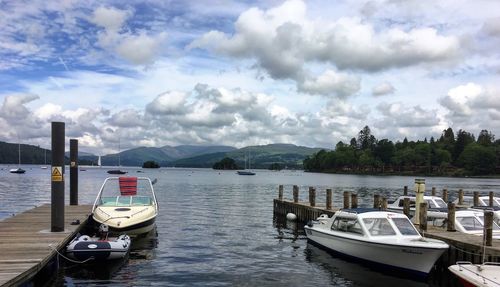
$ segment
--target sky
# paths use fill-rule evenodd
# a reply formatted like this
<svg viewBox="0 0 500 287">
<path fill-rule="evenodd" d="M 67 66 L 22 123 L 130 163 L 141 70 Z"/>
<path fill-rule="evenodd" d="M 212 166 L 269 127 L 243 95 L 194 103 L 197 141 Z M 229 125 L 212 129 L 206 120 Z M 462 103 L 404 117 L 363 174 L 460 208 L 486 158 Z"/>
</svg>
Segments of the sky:
<svg viewBox="0 0 500 287">
<path fill-rule="evenodd" d="M 438 138 L 445 128 L 462 129 L 477 135 L 485 129 L 500 137 L 500 0 L 451 0 L 439 1 L 403 0 L 367 1 L 356 0 L 222 1 L 75 1 L 71 0 L 45 1 L 0 0 L 0 140 L 50 147 L 51 121 L 65 121 L 67 139 L 78 139 L 81 151 L 106 154 L 141 146 L 160 147 L 166 145 L 228 145 L 238 147 L 276 143 L 288 143 L 311 147 L 333 148 L 338 141 L 348 142 L 367 124 L 377 139 L 386 138 L 395 141 Z"/>
</svg>

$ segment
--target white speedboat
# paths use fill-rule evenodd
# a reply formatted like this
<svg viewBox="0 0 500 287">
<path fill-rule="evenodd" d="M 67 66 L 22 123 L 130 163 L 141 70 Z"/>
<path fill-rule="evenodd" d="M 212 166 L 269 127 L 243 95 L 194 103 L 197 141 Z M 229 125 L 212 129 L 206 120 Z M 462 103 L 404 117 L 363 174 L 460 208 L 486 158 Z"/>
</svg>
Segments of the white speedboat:
<svg viewBox="0 0 500 287">
<path fill-rule="evenodd" d="M 454 274 L 458 277 L 462 284 L 466 287 L 500 287 L 500 263 L 492 263 L 488 262 L 481 264 L 473 264 L 470 262 L 466 262 L 460 261 L 453 265 L 449 266 L 448 269 Z"/>
<path fill-rule="evenodd" d="M 447 218 L 447 205 L 442 198 L 435 196 L 424 196 L 423 198 L 425 202 L 427 202 L 428 209 L 427 214 L 427 218 Z M 414 196 L 400 196 L 393 202 L 392 202 L 387 205 L 387 210 L 392 212 L 403 213 L 404 203 L 404 198 L 409 198 L 410 202 L 410 217 L 413 217 L 415 215 L 415 211 L 416 197 Z"/>
<path fill-rule="evenodd" d="M 457 210 L 455 213 L 455 230 L 462 233 L 475 235 L 479 236 L 483 236 L 484 224 L 484 213 L 476 210 Z M 500 226 L 495 222 L 493 222 L 492 230 L 494 239 L 500 239 Z M 447 219 L 437 219 L 433 221 L 433 225 L 445 228 Z"/>
<path fill-rule="evenodd" d="M 72 240 L 67 246 L 66 253 L 72 259 L 83 261 L 87 261 L 91 259 L 94 261 L 110 260 L 123 258 L 128 252 L 131 246 L 131 238 L 127 235 L 121 235 L 117 237 L 102 237 L 83 235 L 79 235 Z"/>
<path fill-rule="evenodd" d="M 109 232 L 120 234 L 126 233 L 131 236 L 146 233 L 153 229 L 158 212 L 158 205 L 151 180 L 146 177 L 108 177 L 104 182 L 97 196 L 92 209 L 92 218 L 99 224 L 105 224 L 109 226 Z"/>
<path fill-rule="evenodd" d="M 493 197 L 493 205 L 491 208 L 489 205 L 489 196 L 479 196 L 478 205 L 474 207 L 474 201 L 473 196 L 464 196 L 463 199 L 463 205 L 461 206 L 466 206 L 470 208 L 471 209 L 479 211 L 490 210 L 494 212 L 494 221 L 498 224 L 500 225 L 500 197 Z M 457 199 L 453 202 L 458 205 L 458 199 Z"/>
<path fill-rule="evenodd" d="M 425 277 L 429 273 L 435 262 L 449 246 L 443 241 L 422 237 L 410 221 L 404 214 L 382 211 L 375 209 L 359 209 L 346 209 L 336 212 L 330 219 L 326 214 L 305 226 L 306 235 L 309 240 L 334 252 L 384 268 L 401 271 L 419 277 Z"/>
</svg>

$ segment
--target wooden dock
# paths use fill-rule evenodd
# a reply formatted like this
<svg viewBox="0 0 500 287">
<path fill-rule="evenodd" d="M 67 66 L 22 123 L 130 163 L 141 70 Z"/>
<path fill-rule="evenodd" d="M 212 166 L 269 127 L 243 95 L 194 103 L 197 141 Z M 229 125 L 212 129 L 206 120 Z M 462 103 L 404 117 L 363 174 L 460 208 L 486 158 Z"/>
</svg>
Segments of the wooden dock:
<svg viewBox="0 0 500 287">
<path fill-rule="evenodd" d="M 86 222 L 91 211 L 91 206 L 87 205 L 79 205 L 65 206 L 65 232 L 50 232 L 51 222 L 51 205 L 47 204 L 27 211 L 12 217 L 0 221 L 0 286 L 16 286 L 34 280 L 36 275 L 50 264 L 56 258 L 57 250 L 62 250 Z M 77 220 L 81 221 L 79 225 L 72 225 L 71 223 Z"/>
<path fill-rule="evenodd" d="M 449 251 L 441 257 L 442 265 L 447 267 L 451 264 L 455 264 L 456 261 L 469 261 L 475 263 L 482 263 L 483 258 L 483 254 L 487 254 L 484 259 L 489 262 L 500 262 L 500 240 L 493 238 L 491 246 L 484 246 L 482 236 L 447 231 L 446 228 L 441 228 L 429 225 L 424 233 L 424 237 L 434 238 L 444 241 L 450 245 Z M 278 198 L 273 200 L 274 216 L 281 220 L 285 219 L 287 213 L 292 213 L 296 215 L 298 222 L 305 223 L 310 220 L 314 220 L 322 214 L 327 214 L 331 216 L 341 208 L 332 208 L 332 198 L 327 189 L 327 196 L 325 204 L 316 205 L 315 192 L 315 188 L 309 187 L 309 202 L 299 201 L 298 192 L 298 188 L 294 187 L 293 200 L 284 199 L 283 194 L 283 186 L 280 186 Z M 357 198 L 351 194 L 344 193 L 344 197 L 343 208 L 350 208 L 357 207 Z M 374 205 L 383 206 L 387 203 L 378 203 L 379 197 L 374 194 Z M 349 203 L 349 198 L 354 201 Z M 381 202 L 387 202 L 384 198 Z M 433 188 L 433 195 L 435 191 Z"/>
</svg>

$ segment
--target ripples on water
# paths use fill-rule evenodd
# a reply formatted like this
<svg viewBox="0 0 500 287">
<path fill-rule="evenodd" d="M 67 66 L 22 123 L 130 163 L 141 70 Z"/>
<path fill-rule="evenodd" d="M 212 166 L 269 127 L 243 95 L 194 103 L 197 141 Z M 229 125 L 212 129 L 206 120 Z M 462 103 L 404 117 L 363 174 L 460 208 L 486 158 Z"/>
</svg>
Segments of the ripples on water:
<svg viewBox="0 0 500 287">
<path fill-rule="evenodd" d="M 317 203 L 324 200 L 326 187 L 334 190 L 334 207 L 341 204 L 343 191 L 357 192 L 360 206 L 371 206 L 375 192 L 392 199 L 403 193 L 403 185 L 408 185 L 411 191 L 414 178 L 394 176 L 386 177 L 318 174 L 286 171 L 282 172 L 258 171 L 256 176 L 239 176 L 230 171 L 220 172 L 207 169 L 171 169 L 149 170 L 136 174 L 137 169 L 129 169 L 129 175 L 147 176 L 158 179 L 155 189 L 160 209 L 157 221 L 157 230 L 148 236 L 134 240 L 130 257 L 119 264 L 109 264 L 92 268 L 65 264 L 52 285 L 81 286 L 85 285 L 136 286 L 323 286 L 429 286 L 427 284 L 385 275 L 358 264 L 347 262 L 307 243 L 302 227 L 294 223 L 273 221 L 273 199 L 277 197 L 278 184 L 285 185 L 285 198 L 291 198 L 292 185 L 299 185 L 301 192 L 301 200 L 307 200 L 307 186 L 317 187 Z M 27 173 L 23 175 L 11 174 L 6 170 L 0 171 L 0 218 L 4 218 L 50 201 L 50 170 L 26 167 Z M 446 188 L 451 191 L 461 188 L 467 191 L 480 191 L 486 193 L 499 187 L 500 181 L 489 179 L 467 179 L 427 178 L 427 189 L 434 186 L 439 190 Z M 105 169 L 90 168 L 79 174 L 80 191 L 79 204 L 92 204 L 102 182 L 107 176 Z M 69 172 L 67 168 L 66 202 L 69 201 Z"/>
</svg>

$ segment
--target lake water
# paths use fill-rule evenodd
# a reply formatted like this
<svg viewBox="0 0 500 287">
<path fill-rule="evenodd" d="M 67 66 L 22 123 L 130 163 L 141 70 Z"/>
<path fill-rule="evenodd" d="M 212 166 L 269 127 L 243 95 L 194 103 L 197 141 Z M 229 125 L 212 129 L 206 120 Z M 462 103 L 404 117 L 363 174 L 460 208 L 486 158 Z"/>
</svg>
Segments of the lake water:
<svg viewBox="0 0 500 287">
<path fill-rule="evenodd" d="M 133 243 L 133 249 L 128 259 L 117 264 L 92 268 L 64 264 L 51 284 L 57 286 L 90 286 L 99 285 L 122 286 L 354 286 L 449 286 L 454 281 L 445 274 L 433 274 L 428 282 L 417 282 L 380 273 L 363 266 L 340 259 L 308 243 L 301 227 L 291 223 L 273 221 L 273 199 L 277 197 L 279 184 L 285 185 L 285 198 L 291 198 L 292 185 L 299 185 L 301 200 L 307 200 L 307 186 L 316 186 L 318 203 L 324 201 L 326 187 L 334 190 L 334 206 L 341 206 L 343 191 L 357 192 L 360 206 L 371 206 L 374 193 L 394 199 L 403 192 L 403 186 L 408 185 L 411 191 L 415 177 L 334 175 L 286 171 L 282 172 L 258 171 L 256 176 L 239 176 L 231 171 L 216 171 L 208 169 L 169 169 L 147 170 L 137 174 L 137 168 L 128 168 L 129 175 L 145 176 L 158 179 L 155 188 L 160 208 L 156 232 Z M 50 171 L 34 166 L 25 166 L 26 175 L 9 174 L 5 165 L 0 172 L 0 219 L 5 218 L 45 203 L 50 203 Z M 454 199 L 454 192 L 462 187 L 466 192 L 479 191 L 483 193 L 500 190 L 500 180 L 492 179 L 425 178 L 428 191 L 433 185 L 439 191 L 446 187 L 450 192 L 450 198 Z M 108 176 L 106 169 L 90 168 L 79 173 L 79 204 L 92 204 L 103 180 Z M 69 169 L 66 169 L 66 202 L 69 202 Z"/>
</svg>

